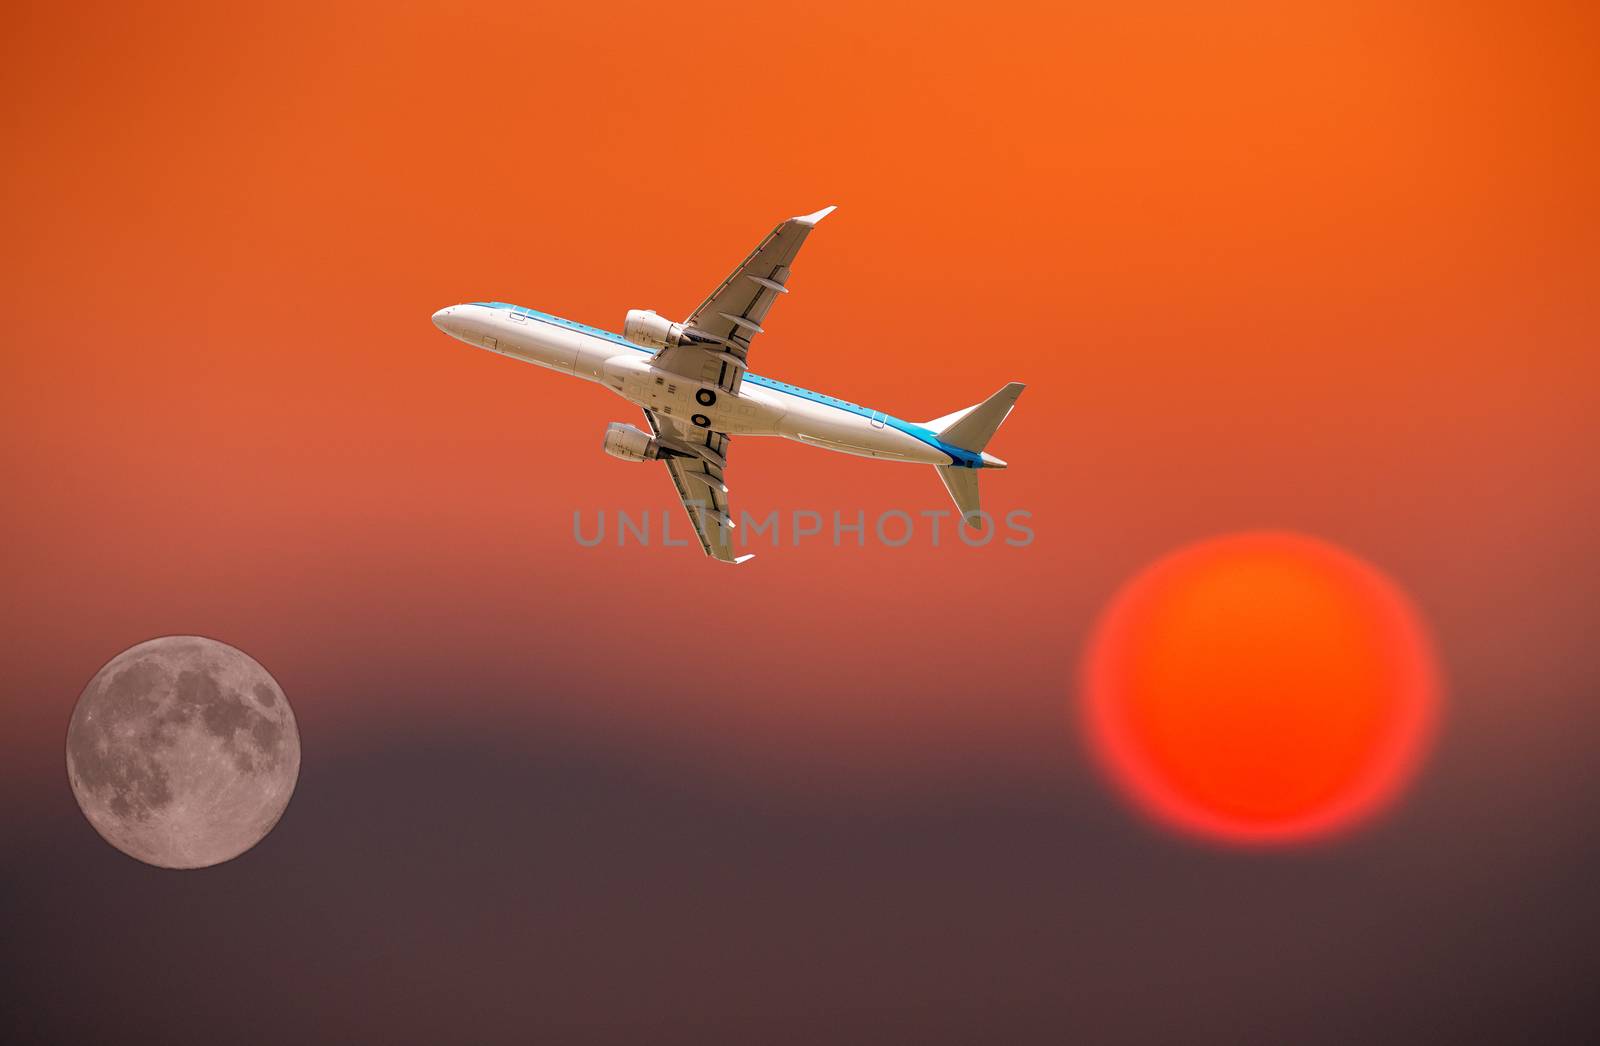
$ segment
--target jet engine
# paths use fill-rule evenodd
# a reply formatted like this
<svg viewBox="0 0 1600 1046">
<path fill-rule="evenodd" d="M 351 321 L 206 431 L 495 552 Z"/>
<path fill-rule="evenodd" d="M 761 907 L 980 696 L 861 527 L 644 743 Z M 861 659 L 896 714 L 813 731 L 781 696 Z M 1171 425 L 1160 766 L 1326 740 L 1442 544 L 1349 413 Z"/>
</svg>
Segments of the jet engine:
<svg viewBox="0 0 1600 1046">
<path fill-rule="evenodd" d="M 618 422 L 608 424 L 603 443 L 605 453 L 622 460 L 635 462 L 655 459 L 663 455 L 661 446 L 651 435 L 629 424 Z"/>
<path fill-rule="evenodd" d="M 650 310 L 635 310 L 627 311 L 622 334 L 626 340 L 647 348 L 660 349 L 678 345 L 683 340 L 684 328 L 682 324 L 672 322 Z"/>
</svg>

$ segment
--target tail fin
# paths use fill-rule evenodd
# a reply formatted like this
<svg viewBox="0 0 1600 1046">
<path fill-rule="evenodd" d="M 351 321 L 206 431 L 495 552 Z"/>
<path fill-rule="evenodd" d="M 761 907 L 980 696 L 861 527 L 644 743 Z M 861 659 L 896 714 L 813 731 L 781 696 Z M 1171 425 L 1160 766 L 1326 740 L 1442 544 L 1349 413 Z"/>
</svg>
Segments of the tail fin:
<svg viewBox="0 0 1600 1046">
<path fill-rule="evenodd" d="M 1010 382 L 982 403 L 928 423 L 928 427 L 934 430 L 942 441 L 961 448 L 981 453 L 1000 425 L 1010 413 L 1025 387 L 1024 383 Z"/>
<path fill-rule="evenodd" d="M 1025 387 L 1023 383 L 1011 382 L 981 403 L 927 423 L 927 427 L 935 431 L 942 442 L 980 454 L 983 468 L 1006 468 L 1006 462 L 983 451 L 985 447 L 1011 411 Z M 936 466 L 941 480 L 955 503 L 964 522 L 975 528 L 980 526 L 980 501 L 977 469 L 957 466 Z"/>
</svg>

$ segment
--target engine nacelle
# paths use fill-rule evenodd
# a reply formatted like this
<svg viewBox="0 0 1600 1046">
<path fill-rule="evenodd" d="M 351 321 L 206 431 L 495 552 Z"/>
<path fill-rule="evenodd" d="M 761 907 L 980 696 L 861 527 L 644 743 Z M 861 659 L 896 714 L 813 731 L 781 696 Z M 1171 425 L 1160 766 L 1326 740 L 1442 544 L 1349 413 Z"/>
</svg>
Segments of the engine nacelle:
<svg viewBox="0 0 1600 1046">
<path fill-rule="evenodd" d="M 623 334 L 625 339 L 635 344 L 652 349 L 661 349 L 678 345 L 683 338 L 684 325 L 670 321 L 651 310 L 635 310 L 626 312 Z"/>
<path fill-rule="evenodd" d="M 637 462 L 659 458 L 661 449 L 659 443 L 649 434 L 629 424 L 614 421 L 607 428 L 603 444 L 603 448 L 606 453 L 621 460 Z"/>
</svg>

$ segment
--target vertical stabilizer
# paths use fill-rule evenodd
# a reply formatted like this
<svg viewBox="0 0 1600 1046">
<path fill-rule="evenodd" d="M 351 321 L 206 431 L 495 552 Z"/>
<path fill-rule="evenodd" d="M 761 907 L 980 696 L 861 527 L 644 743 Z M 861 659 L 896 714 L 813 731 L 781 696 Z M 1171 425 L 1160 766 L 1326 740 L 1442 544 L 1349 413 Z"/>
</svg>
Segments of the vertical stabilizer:
<svg viewBox="0 0 1600 1046">
<path fill-rule="evenodd" d="M 930 423 L 929 427 L 934 429 L 942 441 L 967 450 L 981 452 L 1013 408 L 1025 387 L 1023 383 L 1011 382 L 978 405 Z"/>
</svg>

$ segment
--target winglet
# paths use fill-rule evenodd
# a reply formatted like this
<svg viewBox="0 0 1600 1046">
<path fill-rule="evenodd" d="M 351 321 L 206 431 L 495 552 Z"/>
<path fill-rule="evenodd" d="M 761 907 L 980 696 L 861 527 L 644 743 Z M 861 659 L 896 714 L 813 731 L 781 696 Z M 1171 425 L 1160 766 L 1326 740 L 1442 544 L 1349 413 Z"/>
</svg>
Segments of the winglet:
<svg viewBox="0 0 1600 1046">
<path fill-rule="evenodd" d="M 735 558 L 733 561 L 735 565 L 741 564 L 749 560 L 754 558 L 755 554 L 750 553 Z"/>
<path fill-rule="evenodd" d="M 810 226 L 814 225 L 831 213 L 836 209 L 836 205 L 831 205 L 809 215 L 796 217 L 790 220 Z"/>
</svg>

